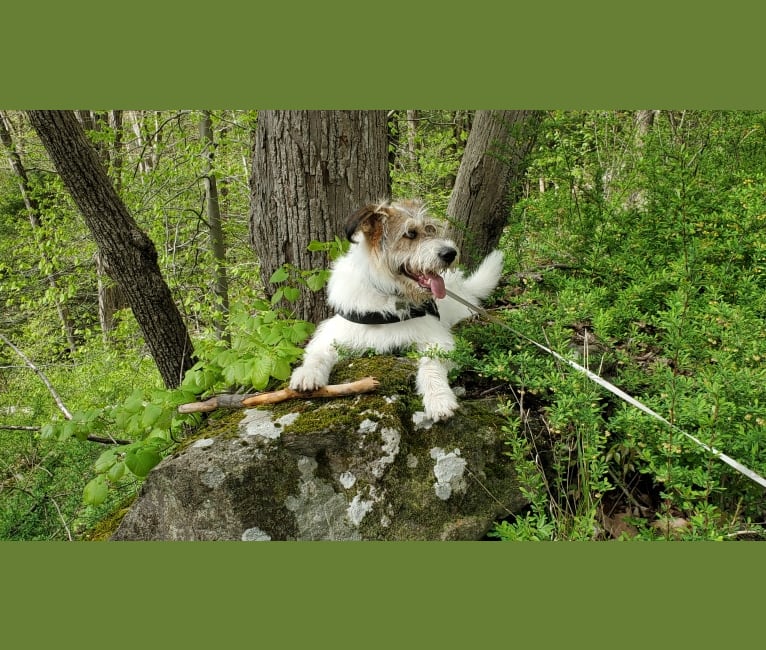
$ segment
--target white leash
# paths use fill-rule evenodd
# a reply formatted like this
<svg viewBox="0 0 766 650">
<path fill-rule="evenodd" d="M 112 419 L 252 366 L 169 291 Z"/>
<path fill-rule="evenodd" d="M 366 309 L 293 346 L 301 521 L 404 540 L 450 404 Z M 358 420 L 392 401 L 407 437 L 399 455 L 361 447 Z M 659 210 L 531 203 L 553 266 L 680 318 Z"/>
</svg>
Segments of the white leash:
<svg viewBox="0 0 766 650">
<path fill-rule="evenodd" d="M 447 295 L 476 313 L 500 325 L 514 334 L 584 374 L 590 379 L 634 407 L 662 422 L 675 431 L 683 435 L 716 457 L 766 489 L 766 479 L 720 451 L 706 444 L 678 427 L 659 414 L 587 368 L 561 355 L 555 351 L 537 342 L 512 328 L 500 319 L 481 307 L 472 304 L 448 290 Z"/>
</svg>

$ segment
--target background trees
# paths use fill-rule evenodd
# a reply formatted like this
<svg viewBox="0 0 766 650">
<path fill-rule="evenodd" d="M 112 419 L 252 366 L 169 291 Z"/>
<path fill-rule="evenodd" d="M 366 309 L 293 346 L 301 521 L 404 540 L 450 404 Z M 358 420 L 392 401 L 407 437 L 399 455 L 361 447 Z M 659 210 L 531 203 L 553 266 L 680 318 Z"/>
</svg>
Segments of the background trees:
<svg viewBox="0 0 766 650">
<path fill-rule="evenodd" d="M 100 260 L 108 275 L 117 282 L 136 318 L 166 386 L 177 387 L 192 364 L 193 347 L 185 325 L 159 268 L 155 245 L 137 225 L 116 192 L 103 165 L 71 111 L 29 111 L 29 118 L 57 168 L 61 178 L 75 201 L 98 245 Z"/>
<path fill-rule="evenodd" d="M 341 223 L 362 197 L 397 196 L 422 196 L 435 214 L 469 226 L 456 229 L 467 265 L 496 242 L 507 253 L 509 286 L 497 298 L 512 326 L 582 359 L 673 420 L 763 474 L 764 370 L 764 214 L 766 142 L 763 113 L 679 111 L 606 112 L 393 110 L 386 112 L 325 111 L 310 115 L 278 111 L 77 111 L 76 118 L 117 196 L 156 251 L 156 265 L 203 364 L 188 373 L 179 391 L 195 394 L 223 386 L 248 389 L 283 376 L 308 326 L 299 317 L 319 318 L 322 299 L 277 272 L 278 284 L 268 282 L 285 261 L 302 270 L 326 266 L 326 256 L 305 251 L 311 240 L 327 241 L 342 233 Z M 119 465 L 104 449 L 156 461 L 160 453 L 138 444 L 153 440 L 169 445 L 173 396 L 153 361 L 138 321 L 119 299 L 105 299 L 116 284 L 102 272 L 96 242 L 25 113 L 4 112 L 1 132 L 5 165 L 0 173 L 0 332 L 43 371 L 74 418 L 66 423 L 46 387 L 9 345 L 0 345 L 0 428 L 0 440 L 0 538 L 73 538 L 135 490 L 140 480 Z M 507 523 L 501 533 L 509 538 L 589 538 L 628 515 L 645 538 L 671 534 L 652 524 L 683 519 L 688 538 L 716 538 L 763 520 L 762 493 L 697 450 L 615 403 L 502 332 L 481 324 L 476 337 L 466 334 L 456 362 L 466 378 L 492 378 L 491 390 L 514 390 L 529 411 L 523 418 L 509 406 L 510 448 L 535 500 L 527 519 Z M 101 505 L 82 505 L 83 489 L 95 470 L 116 489 Z M 70 439 L 97 428 L 101 437 L 127 438 L 131 445 L 82 445 Z M 524 460 L 546 458 L 546 472 Z M 121 284 L 138 289 L 130 274 Z"/>
<path fill-rule="evenodd" d="M 527 166 L 527 158 L 535 143 L 539 126 L 543 115 L 541 111 L 485 111 L 476 111 L 447 209 L 455 241 L 461 253 L 461 261 L 469 267 L 475 265 L 498 245 L 511 208 L 521 195 Z"/>
</svg>

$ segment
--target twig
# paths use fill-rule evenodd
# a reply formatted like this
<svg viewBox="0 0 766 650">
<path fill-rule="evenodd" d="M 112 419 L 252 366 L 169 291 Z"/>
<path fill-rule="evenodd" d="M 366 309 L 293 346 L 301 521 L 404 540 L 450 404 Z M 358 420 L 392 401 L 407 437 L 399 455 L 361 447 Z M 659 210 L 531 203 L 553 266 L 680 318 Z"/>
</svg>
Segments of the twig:
<svg viewBox="0 0 766 650">
<path fill-rule="evenodd" d="M 110 435 L 108 438 L 91 434 L 85 439 L 91 442 L 97 442 L 103 445 L 127 445 L 131 444 L 131 440 L 124 440 L 120 438 L 112 438 Z M 40 431 L 41 427 L 29 427 L 12 424 L 0 424 L 0 429 L 5 429 L 9 431 Z"/>
<path fill-rule="evenodd" d="M 56 500 L 51 496 L 49 497 L 55 508 L 66 532 L 68 538 L 70 542 L 73 541 L 72 535 L 65 519 L 62 513 Z"/>
<path fill-rule="evenodd" d="M 126 445 L 131 444 L 131 441 L 112 437 L 102 437 L 91 434 L 87 436 L 86 440 L 93 442 L 103 444 L 111 444 Z M 4 425 L 0 425 L 0 429 L 3 430 L 28 431 L 40 431 L 42 427 L 38 426 Z"/>
<path fill-rule="evenodd" d="M 29 358 L 6 337 L 0 332 L 0 339 L 13 349 L 16 353 L 25 363 L 32 370 L 38 375 L 54 399 L 57 405 L 67 420 L 72 420 L 72 415 L 64 404 L 61 398 L 45 374 L 38 368 L 34 364 Z"/>
</svg>

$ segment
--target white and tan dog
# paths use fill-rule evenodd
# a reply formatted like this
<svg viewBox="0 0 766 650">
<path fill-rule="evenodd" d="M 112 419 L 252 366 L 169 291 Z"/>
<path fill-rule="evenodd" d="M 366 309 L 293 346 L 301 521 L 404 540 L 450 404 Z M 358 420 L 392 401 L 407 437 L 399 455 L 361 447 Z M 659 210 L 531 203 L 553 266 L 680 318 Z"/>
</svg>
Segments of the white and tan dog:
<svg viewBox="0 0 766 650">
<path fill-rule="evenodd" d="M 346 235 L 352 243 L 348 252 L 335 262 L 328 285 L 328 302 L 337 314 L 320 324 L 305 350 L 303 364 L 293 371 L 289 387 L 301 391 L 313 390 L 327 384 L 332 369 L 339 357 L 339 350 L 388 352 L 413 346 L 421 355 L 416 381 L 418 392 L 422 395 L 426 417 L 436 422 L 452 416 L 458 405 L 456 397 L 448 383 L 448 364 L 435 353 L 453 350 L 454 343 L 450 327 L 471 315 L 469 309 L 446 295 L 447 289 L 475 305 L 495 288 L 502 272 L 503 258 L 499 250 L 488 255 L 475 272 L 467 277 L 460 271 L 448 269 L 458 256 L 453 241 L 441 237 L 441 224 L 430 217 L 420 201 L 384 202 L 375 205 L 367 205 L 352 215 L 346 225 Z"/>
</svg>

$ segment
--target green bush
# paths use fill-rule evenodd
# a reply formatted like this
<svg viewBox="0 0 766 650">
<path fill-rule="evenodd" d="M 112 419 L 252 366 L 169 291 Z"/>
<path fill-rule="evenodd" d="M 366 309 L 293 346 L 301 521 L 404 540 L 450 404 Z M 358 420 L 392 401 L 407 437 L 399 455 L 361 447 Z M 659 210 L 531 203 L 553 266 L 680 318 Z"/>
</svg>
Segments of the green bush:
<svg viewBox="0 0 766 650">
<path fill-rule="evenodd" d="M 766 184 L 762 172 L 766 147 L 762 113 L 708 113 L 661 115 L 637 148 L 631 115 L 550 114 L 545 138 L 530 169 L 530 189 L 539 187 L 538 177 L 545 180 L 546 192 L 532 192 L 516 206 L 505 236 L 513 265 L 522 270 L 556 267 L 543 273 L 543 281 L 526 287 L 506 316 L 516 329 L 583 363 L 575 351 L 573 331 L 588 328 L 608 362 L 600 368 L 615 383 L 691 435 L 766 476 L 766 388 L 763 360 L 766 356 L 763 225 L 766 218 Z M 589 384 L 565 367 L 555 367 L 539 352 L 525 349 L 524 356 L 511 354 L 499 376 L 543 397 L 541 433 L 515 427 L 509 439 L 510 453 L 529 489 L 532 507 L 525 516 L 498 524 L 494 534 L 503 539 L 601 539 L 608 513 L 628 512 L 635 538 L 724 539 L 744 530 L 758 535 L 764 514 L 763 488 L 716 458 L 686 437 Z M 502 355 L 485 363 L 485 370 L 503 367 Z M 641 190 L 642 205 L 625 201 L 626 195 Z M 609 169 L 611 186 L 607 192 L 602 181 Z M 546 461 L 530 467 L 530 456 Z M 662 521 L 682 522 L 671 530 Z"/>
</svg>

